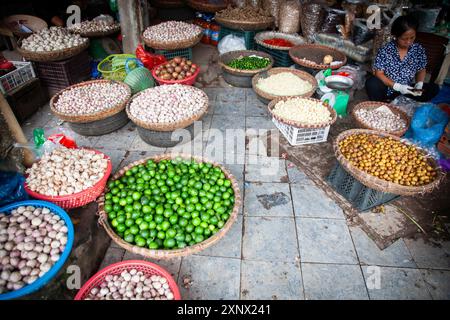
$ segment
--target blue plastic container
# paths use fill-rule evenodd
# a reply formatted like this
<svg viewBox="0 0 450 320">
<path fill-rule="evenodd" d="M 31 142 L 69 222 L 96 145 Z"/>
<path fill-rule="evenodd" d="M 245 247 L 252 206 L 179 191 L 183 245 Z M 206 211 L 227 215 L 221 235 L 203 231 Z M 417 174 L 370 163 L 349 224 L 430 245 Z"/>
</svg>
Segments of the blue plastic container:
<svg viewBox="0 0 450 320">
<path fill-rule="evenodd" d="M 5 300 L 18 298 L 34 292 L 44 286 L 52 280 L 63 266 L 70 254 L 74 240 L 74 229 L 70 218 L 66 212 L 60 207 L 49 202 L 36 200 L 28 200 L 14 203 L 0 208 L 0 213 L 8 212 L 9 213 L 14 209 L 23 206 L 46 207 L 53 213 L 61 217 L 64 221 L 68 229 L 67 236 L 68 240 L 64 251 L 61 255 L 59 260 L 53 265 L 51 269 L 40 278 L 39 278 L 34 282 L 18 290 L 0 294 L 0 300 Z"/>
</svg>

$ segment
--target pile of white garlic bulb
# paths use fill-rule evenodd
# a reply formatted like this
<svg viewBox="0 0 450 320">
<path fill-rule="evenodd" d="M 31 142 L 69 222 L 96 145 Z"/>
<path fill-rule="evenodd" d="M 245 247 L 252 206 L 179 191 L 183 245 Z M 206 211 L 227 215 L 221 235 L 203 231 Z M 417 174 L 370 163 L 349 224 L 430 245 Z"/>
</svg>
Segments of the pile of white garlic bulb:
<svg viewBox="0 0 450 320">
<path fill-rule="evenodd" d="M 122 84 L 111 82 L 94 82 L 92 83 L 80 86 L 76 86 L 70 89 L 63 91 L 54 105 L 54 108 L 59 112 L 72 115 L 84 115 L 93 114 L 113 108 L 120 104 L 125 102 L 129 98 L 130 94 L 126 87 Z"/>
<path fill-rule="evenodd" d="M 102 283 L 98 286 L 91 289 L 85 300 L 174 300 L 174 295 L 169 286 L 167 279 L 164 277 L 156 275 L 146 275 L 142 272 L 135 269 L 122 271 L 121 275 L 107 275 Z"/>
<path fill-rule="evenodd" d="M 386 107 L 381 106 L 381 107 L 374 109 L 367 109 L 361 108 L 355 111 L 355 113 L 362 122 L 368 126 L 374 129 L 388 132 L 392 132 L 405 129 L 406 123 L 404 119 L 400 115 L 396 114 L 391 111 Z"/>
<path fill-rule="evenodd" d="M 131 115 L 140 120 L 149 123 L 172 123 L 187 119 L 199 113 L 208 104 L 208 98 L 204 92 L 197 88 L 190 86 L 178 84 L 168 85 L 158 86 L 154 88 L 147 89 L 132 100 L 129 107 Z"/>
<path fill-rule="evenodd" d="M 50 29 L 44 29 L 36 33 L 34 33 L 22 41 L 22 49 L 34 52 L 48 52 L 67 49 L 80 46 L 89 40 L 80 36 L 81 35 L 70 33 L 66 28 L 52 26 Z"/>
<path fill-rule="evenodd" d="M 40 194 L 50 196 L 60 196 L 69 195 L 83 191 L 95 185 L 105 174 L 108 162 L 102 154 L 96 154 L 94 151 L 85 149 L 68 149 L 61 146 L 50 153 L 44 154 L 40 160 L 32 165 L 26 172 L 28 176 L 26 179 L 26 183 L 31 190 Z"/>
<path fill-rule="evenodd" d="M 74 24 L 67 29 L 72 32 L 85 34 L 84 33 L 102 32 L 106 32 L 117 29 L 119 25 L 120 24 L 114 23 L 112 23 L 112 24 L 107 21 L 103 20 L 89 20 Z"/>
<path fill-rule="evenodd" d="M 179 21 L 167 21 L 169 22 L 164 22 L 157 25 L 148 27 L 144 32 L 142 36 L 150 41 L 165 42 L 172 42 L 188 40 L 199 36 L 203 32 L 202 28 L 196 25 Z"/>
<path fill-rule="evenodd" d="M 294 74 L 290 72 L 279 72 L 281 73 L 273 74 L 266 78 L 260 78 L 256 84 L 257 88 L 269 94 L 279 96 L 295 96 L 304 94 L 312 90 L 312 85 L 307 81 L 302 79 Z"/>
<path fill-rule="evenodd" d="M 60 256 L 64 250 L 68 240 L 68 229 L 63 219 L 58 215 L 53 213 L 47 208 L 38 208 L 31 206 L 22 206 L 12 210 L 10 214 L 0 213 L 0 294 L 5 292 L 14 291 L 19 289 L 34 282 L 45 274 L 60 258 Z"/>
<path fill-rule="evenodd" d="M 275 105 L 273 109 L 273 113 L 283 119 L 289 120 L 311 125 L 315 125 L 322 124 L 326 123 L 332 119 L 330 111 L 323 105 L 321 101 L 316 102 L 308 99 L 298 98 L 293 98 L 286 101 L 280 101 Z"/>
</svg>

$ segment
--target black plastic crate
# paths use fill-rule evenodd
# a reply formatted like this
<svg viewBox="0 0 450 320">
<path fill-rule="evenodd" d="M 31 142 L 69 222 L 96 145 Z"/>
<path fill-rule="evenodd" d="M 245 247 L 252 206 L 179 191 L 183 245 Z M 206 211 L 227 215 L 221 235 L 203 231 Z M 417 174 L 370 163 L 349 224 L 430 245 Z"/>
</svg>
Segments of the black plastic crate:
<svg viewBox="0 0 450 320">
<path fill-rule="evenodd" d="M 296 63 L 294 63 L 294 62 L 289 55 L 289 51 L 287 50 L 281 50 L 271 49 L 263 46 L 257 43 L 256 44 L 256 50 L 268 53 L 269 54 L 273 57 L 274 61 L 274 67 L 289 67 Z"/>
<path fill-rule="evenodd" d="M 170 50 L 154 50 L 156 54 L 163 55 L 165 56 L 167 60 L 170 60 L 178 56 L 179 57 L 184 57 L 189 60 L 192 60 L 192 48 L 184 48 L 186 49 Z"/>
<path fill-rule="evenodd" d="M 243 37 L 245 40 L 245 45 L 247 50 L 254 50 L 255 48 L 255 42 L 254 38 L 257 33 L 264 30 L 250 31 L 245 31 L 227 28 L 227 27 L 221 25 L 221 28 L 219 34 L 219 41 L 224 37 L 231 34 L 235 35 L 239 37 Z"/>
<path fill-rule="evenodd" d="M 378 206 L 385 204 L 399 197 L 398 195 L 378 191 L 365 186 L 356 179 L 350 174 L 337 162 L 327 178 L 327 182 L 341 195 L 345 198 L 356 208 L 361 211 L 366 211 Z"/>
</svg>

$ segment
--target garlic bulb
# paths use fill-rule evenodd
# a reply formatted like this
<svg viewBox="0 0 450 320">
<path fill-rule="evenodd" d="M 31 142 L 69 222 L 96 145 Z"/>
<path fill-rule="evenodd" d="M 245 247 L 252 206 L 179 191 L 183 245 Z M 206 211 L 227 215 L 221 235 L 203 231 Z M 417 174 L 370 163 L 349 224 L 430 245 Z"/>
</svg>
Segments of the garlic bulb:
<svg viewBox="0 0 450 320">
<path fill-rule="evenodd" d="M 203 32 L 202 28 L 196 25 L 179 21 L 167 21 L 169 22 L 164 22 L 157 25 L 148 27 L 143 33 L 143 37 L 151 41 L 166 42 L 171 42 L 188 40 L 194 38 L 198 36 Z"/>
<path fill-rule="evenodd" d="M 77 34 L 70 33 L 67 29 L 53 26 L 48 29 L 43 29 L 38 32 L 31 35 L 23 40 L 21 45 L 22 49 L 35 52 L 49 52 L 58 50 L 62 50 L 79 46 L 86 43 L 89 39 L 84 38 Z"/>
</svg>

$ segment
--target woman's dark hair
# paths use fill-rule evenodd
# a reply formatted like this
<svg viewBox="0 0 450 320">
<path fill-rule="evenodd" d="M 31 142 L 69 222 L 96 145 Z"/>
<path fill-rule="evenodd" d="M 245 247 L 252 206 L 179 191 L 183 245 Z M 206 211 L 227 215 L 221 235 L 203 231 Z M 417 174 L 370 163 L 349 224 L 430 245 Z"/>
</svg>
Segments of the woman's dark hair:
<svg viewBox="0 0 450 320">
<path fill-rule="evenodd" d="M 402 34 L 410 29 L 415 29 L 413 30 L 417 31 L 419 23 L 418 22 L 413 16 L 407 16 L 401 16 L 397 18 L 396 19 L 393 23 L 391 29 L 391 33 L 397 38 L 401 36 Z"/>
</svg>

